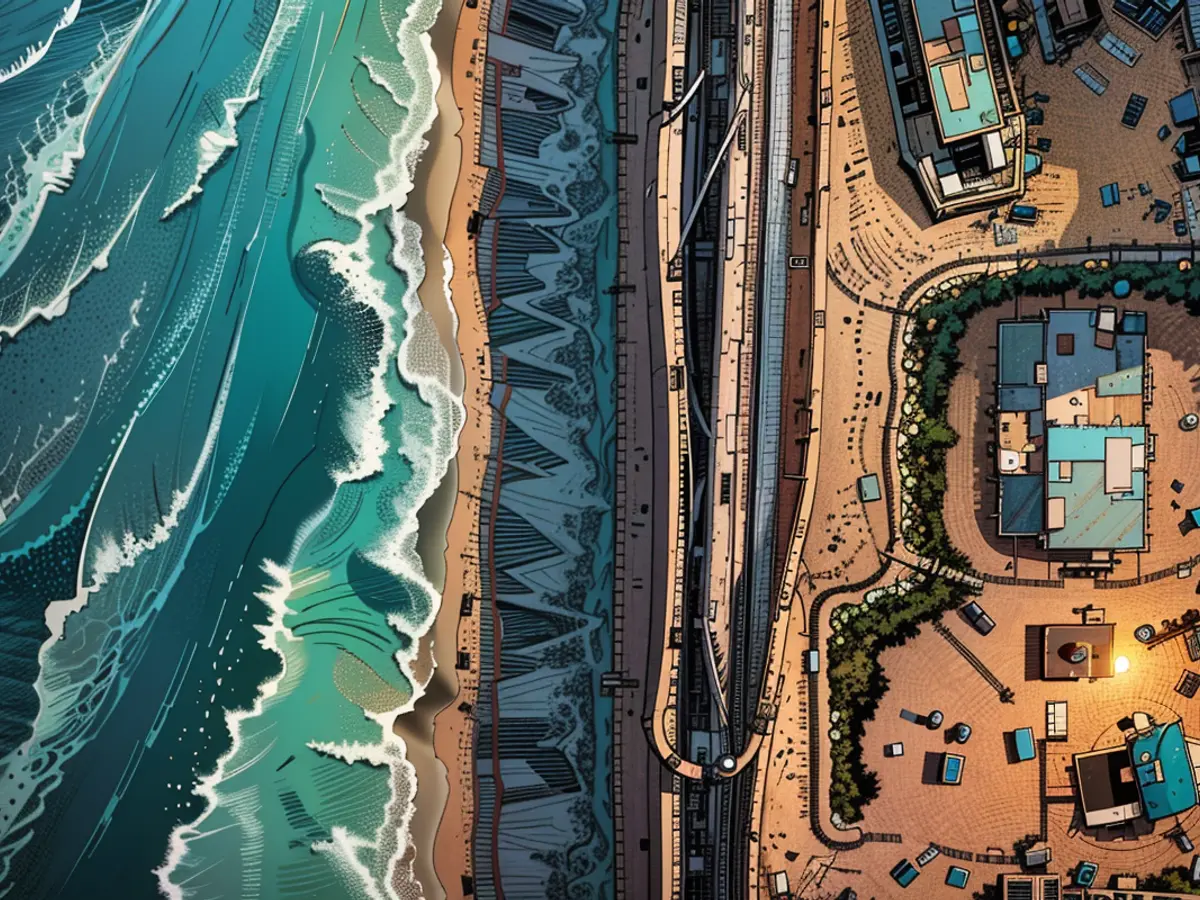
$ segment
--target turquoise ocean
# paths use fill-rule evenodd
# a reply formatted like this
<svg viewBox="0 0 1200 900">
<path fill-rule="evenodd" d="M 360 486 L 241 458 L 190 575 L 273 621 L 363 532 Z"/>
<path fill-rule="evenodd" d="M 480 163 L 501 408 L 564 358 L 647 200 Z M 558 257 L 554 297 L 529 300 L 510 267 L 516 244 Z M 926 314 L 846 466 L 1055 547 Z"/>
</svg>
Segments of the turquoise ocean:
<svg viewBox="0 0 1200 900">
<path fill-rule="evenodd" d="M 418 229 L 402 211 L 434 111 L 437 70 L 426 34 L 439 10 L 436 0 L 26 0 L 0 6 L 0 512 L 0 896 L 15 898 L 403 897 L 416 895 L 405 862 L 414 782 L 392 722 L 413 704 L 416 686 L 408 665 L 438 603 L 416 555 L 417 512 L 440 483 L 453 456 L 464 410 L 449 387 L 452 362 L 414 291 L 423 276 Z"/>
</svg>

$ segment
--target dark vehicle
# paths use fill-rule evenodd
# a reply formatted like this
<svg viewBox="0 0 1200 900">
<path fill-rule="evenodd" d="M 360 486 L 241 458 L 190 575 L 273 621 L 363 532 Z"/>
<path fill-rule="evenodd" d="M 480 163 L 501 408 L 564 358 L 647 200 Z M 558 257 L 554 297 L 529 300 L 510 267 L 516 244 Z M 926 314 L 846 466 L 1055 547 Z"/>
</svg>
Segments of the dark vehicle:
<svg viewBox="0 0 1200 900">
<path fill-rule="evenodd" d="M 972 601 L 961 609 L 961 613 L 974 628 L 982 635 L 987 636 L 994 628 L 996 624 L 977 602 Z"/>
<path fill-rule="evenodd" d="M 1008 218 L 1010 222 L 1029 224 L 1037 223 L 1039 213 L 1038 207 L 1026 204 L 1014 204 L 1010 209 Z"/>
<path fill-rule="evenodd" d="M 1074 881 L 1077 886 L 1086 887 L 1091 887 L 1095 881 L 1098 871 L 1098 867 L 1096 863 L 1090 862 L 1081 862 L 1074 874 Z"/>
<path fill-rule="evenodd" d="M 1172 836 L 1174 841 L 1181 852 L 1186 853 L 1191 853 L 1194 849 L 1193 843 L 1184 831 L 1179 830 Z"/>
<path fill-rule="evenodd" d="M 966 744 L 972 733 L 971 727 L 968 724 L 960 722 L 955 725 L 952 730 L 952 736 L 954 741 L 960 744 Z"/>
<path fill-rule="evenodd" d="M 907 887 L 917 878 L 920 873 L 912 864 L 909 860 L 903 859 L 891 869 L 890 874 L 893 879 L 903 888 Z"/>
</svg>

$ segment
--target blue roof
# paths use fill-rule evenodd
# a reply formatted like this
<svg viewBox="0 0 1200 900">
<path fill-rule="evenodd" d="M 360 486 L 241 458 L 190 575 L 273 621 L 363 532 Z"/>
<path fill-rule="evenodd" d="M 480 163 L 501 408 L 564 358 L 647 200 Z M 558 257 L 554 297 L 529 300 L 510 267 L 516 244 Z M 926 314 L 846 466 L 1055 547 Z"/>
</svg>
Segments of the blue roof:
<svg viewBox="0 0 1200 900">
<path fill-rule="evenodd" d="M 999 400 L 999 407 L 1002 411 L 1011 412 L 1031 412 L 1042 408 L 1042 393 L 1039 387 L 1001 387 L 998 394 Z"/>
<path fill-rule="evenodd" d="M 860 498 L 863 502 L 869 502 L 878 501 L 881 497 L 881 491 L 878 476 L 875 474 L 869 474 L 859 478 L 858 483 L 858 491 Z"/>
<path fill-rule="evenodd" d="M 1094 310 L 1052 310 L 1046 328 L 1045 354 L 1047 366 L 1046 394 L 1048 398 L 1056 398 L 1075 391 L 1095 386 L 1098 379 L 1123 369 L 1141 365 L 1143 360 L 1144 337 L 1120 334 L 1114 342 L 1114 348 L 1096 347 L 1096 334 L 1093 320 Z M 1073 346 L 1071 354 L 1058 355 L 1057 342 L 1059 335 L 1072 335 Z"/>
<path fill-rule="evenodd" d="M 1047 457 L 1048 461 L 1087 462 L 1103 462 L 1105 458 L 1105 441 L 1111 438 L 1129 438 L 1135 446 L 1144 445 L 1146 438 L 1146 428 L 1142 426 L 1110 426 L 1085 426 L 1053 427 L 1048 429 L 1047 442 Z"/>
<path fill-rule="evenodd" d="M 999 365 L 999 384 L 1006 386 L 1035 386 L 1035 365 L 1043 360 L 1044 326 L 1042 322 L 1005 322 L 1000 324 L 998 349 Z"/>
<path fill-rule="evenodd" d="M 1100 332 L 1096 326 L 1101 313 L 1096 309 L 1058 309 L 1049 311 L 1045 320 L 1000 322 L 997 349 L 997 408 L 1004 413 L 1028 413 L 1029 438 L 1044 455 L 1044 472 L 999 475 L 999 529 L 1002 536 L 1046 534 L 1049 501 L 1063 512 L 1062 526 L 1048 532 L 1048 549 L 1139 549 L 1145 545 L 1146 471 L 1132 471 L 1127 491 L 1107 493 L 1105 478 L 1106 441 L 1111 438 L 1129 439 L 1136 448 L 1148 443 L 1145 425 L 1075 425 L 1073 417 L 1056 410 L 1059 421 L 1046 421 L 1046 402 L 1086 390 L 1094 390 L 1097 397 L 1140 396 L 1144 380 L 1146 316 L 1141 313 L 1127 313 L 1117 321 L 1117 332 Z M 1044 385 L 1036 382 L 1038 364 L 1045 363 Z M 1060 401 L 1055 410 L 1067 409 Z"/>
<path fill-rule="evenodd" d="M 1053 550 L 1099 549 L 1130 550 L 1143 548 L 1145 540 L 1145 471 L 1132 472 L 1132 491 L 1118 495 L 1105 493 L 1105 462 L 1073 462 L 1070 481 L 1051 481 L 1048 486 L 1048 497 L 1064 499 L 1064 527 L 1048 531 L 1048 547 Z"/>
<path fill-rule="evenodd" d="M 945 884 L 957 888 L 965 888 L 969 879 L 970 872 L 964 868 L 957 866 L 950 866 L 947 875 Z"/>
<path fill-rule="evenodd" d="M 1182 813 L 1197 804 L 1197 793 L 1191 761 L 1179 722 L 1166 725 L 1156 725 L 1147 733 L 1134 738 L 1131 748 L 1131 758 L 1134 764 L 1144 811 L 1149 819 L 1153 821 Z"/>
<path fill-rule="evenodd" d="M 1041 533 L 1044 524 L 1045 488 L 1043 476 L 1035 474 L 1028 475 L 1000 475 L 1000 533 L 1004 535 L 1032 535 Z"/>
<path fill-rule="evenodd" d="M 1116 367 L 1117 371 L 1135 367 L 1140 367 L 1144 364 L 1145 346 L 1145 321 L 1143 316 L 1140 326 L 1142 330 L 1140 333 L 1133 332 L 1117 335 L 1115 341 Z M 1124 318 L 1128 320 L 1132 314 L 1127 313 Z"/>
<path fill-rule="evenodd" d="M 1108 207 L 1120 204 L 1120 200 L 1119 187 L 1118 183 L 1114 182 L 1100 187 L 1100 192 L 1103 206 Z"/>
<path fill-rule="evenodd" d="M 1121 319 L 1120 328 L 1124 335 L 1145 335 L 1147 318 L 1146 313 L 1142 312 L 1125 312 Z M 1118 348 L 1119 350 L 1122 338 L 1118 338 Z"/>
<path fill-rule="evenodd" d="M 1195 92 L 1190 88 L 1169 101 L 1170 114 L 1175 125 L 1178 126 L 1186 124 L 1197 119 L 1200 115 Z"/>
</svg>

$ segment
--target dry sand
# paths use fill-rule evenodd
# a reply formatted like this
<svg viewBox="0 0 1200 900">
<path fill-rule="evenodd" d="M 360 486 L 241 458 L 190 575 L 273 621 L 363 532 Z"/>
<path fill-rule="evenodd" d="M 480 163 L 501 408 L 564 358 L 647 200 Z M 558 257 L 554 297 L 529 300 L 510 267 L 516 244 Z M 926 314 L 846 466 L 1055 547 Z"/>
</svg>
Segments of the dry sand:
<svg viewBox="0 0 1200 900">
<path fill-rule="evenodd" d="M 442 592 L 443 602 L 431 631 L 423 638 L 419 658 L 430 681 L 412 713 L 396 719 L 395 728 L 408 745 L 408 758 L 416 768 L 417 790 L 411 833 L 414 847 L 410 859 L 423 896 L 435 900 L 461 893 L 460 876 L 472 874 L 471 843 L 474 825 L 473 710 L 478 687 L 477 674 L 455 670 L 457 649 L 478 650 L 478 607 L 468 616 L 460 616 L 460 598 L 465 594 L 479 596 L 478 547 L 479 497 L 490 443 L 489 362 L 486 350 L 486 318 L 479 294 L 472 242 L 465 230 L 470 214 L 477 208 L 485 171 L 475 164 L 475 140 L 478 128 L 478 84 L 472 74 L 484 56 L 488 2 L 473 10 L 454 0 L 446 0 L 430 36 L 443 78 L 437 94 L 438 114 L 415 182 L 419 185 L 407 214 L 422 226 L 426 277 L 420 289 L 422 304 L 435 317 L 442 340 L 453 362 L 452 389 L 462 394 L 466 412 L 456 463 L 421 513 L 421 554 L 427 576 Z M 451 256 L 450 302 L 446 301 L 443 243 Z M 401 896 L 412 896 L 406 872 L 396 872 L 396 887 Z"/>
</svg>

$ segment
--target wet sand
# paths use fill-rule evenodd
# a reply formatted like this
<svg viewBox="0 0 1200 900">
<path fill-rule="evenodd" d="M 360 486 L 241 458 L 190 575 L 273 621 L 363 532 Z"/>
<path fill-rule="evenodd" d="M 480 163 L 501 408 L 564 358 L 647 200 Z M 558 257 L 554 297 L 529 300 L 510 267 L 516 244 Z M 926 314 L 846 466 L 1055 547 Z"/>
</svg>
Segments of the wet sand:
<svg viewBox="0 0 1200 900">
<path fill-rule="evenodd" d="M 468 616 L 460 616 L 460 597 L 479 594 L 477 539 L 480 491 L 490 442 L 489 367 L 486 349 L 486 322 L 475 276 L 472 243 L 465 230 L 470 213 L 477 208 L 485 171 L 475 164 L 475 138 L 478 128 L 474 55 L 479 61 L 486 35 L 487 2 L 468 10 L 460 0 L 446 0 L 430 36 L 443 78 L 437 94 L 438 116 L 428 137 L 429 146 L 420 162 L 407 215 L 422 226 L 426 277 L 418 292 L 424 306 L 434 318 L 452 363 L 452 389 L 462 394 L 466 415 L 456 462 L 420 514 L 420 553 L 428 579 L 442 594 L 442 604 L 432 629 L 423 637 L 413 671 L 428 684 L 412 712 L 398 718 L 393 728 L 405 741 L 418 784 L 410 832 L 413 846 L 408 858 L 420 892 L 415 894 L 406 866 L 400 866 L 393 879 L 400 897 L 422 896 L 434 900 L 461 894 L 461 876 L 471 875 L 470 846 L 474 824 L 473 787 L 473 709 L 478 676 L 455 670 L 457 649 L 477 650 L 478 604 Z M 452 259 L 451 309 L 446 299 L 443 242 Z"/>
</svg>

